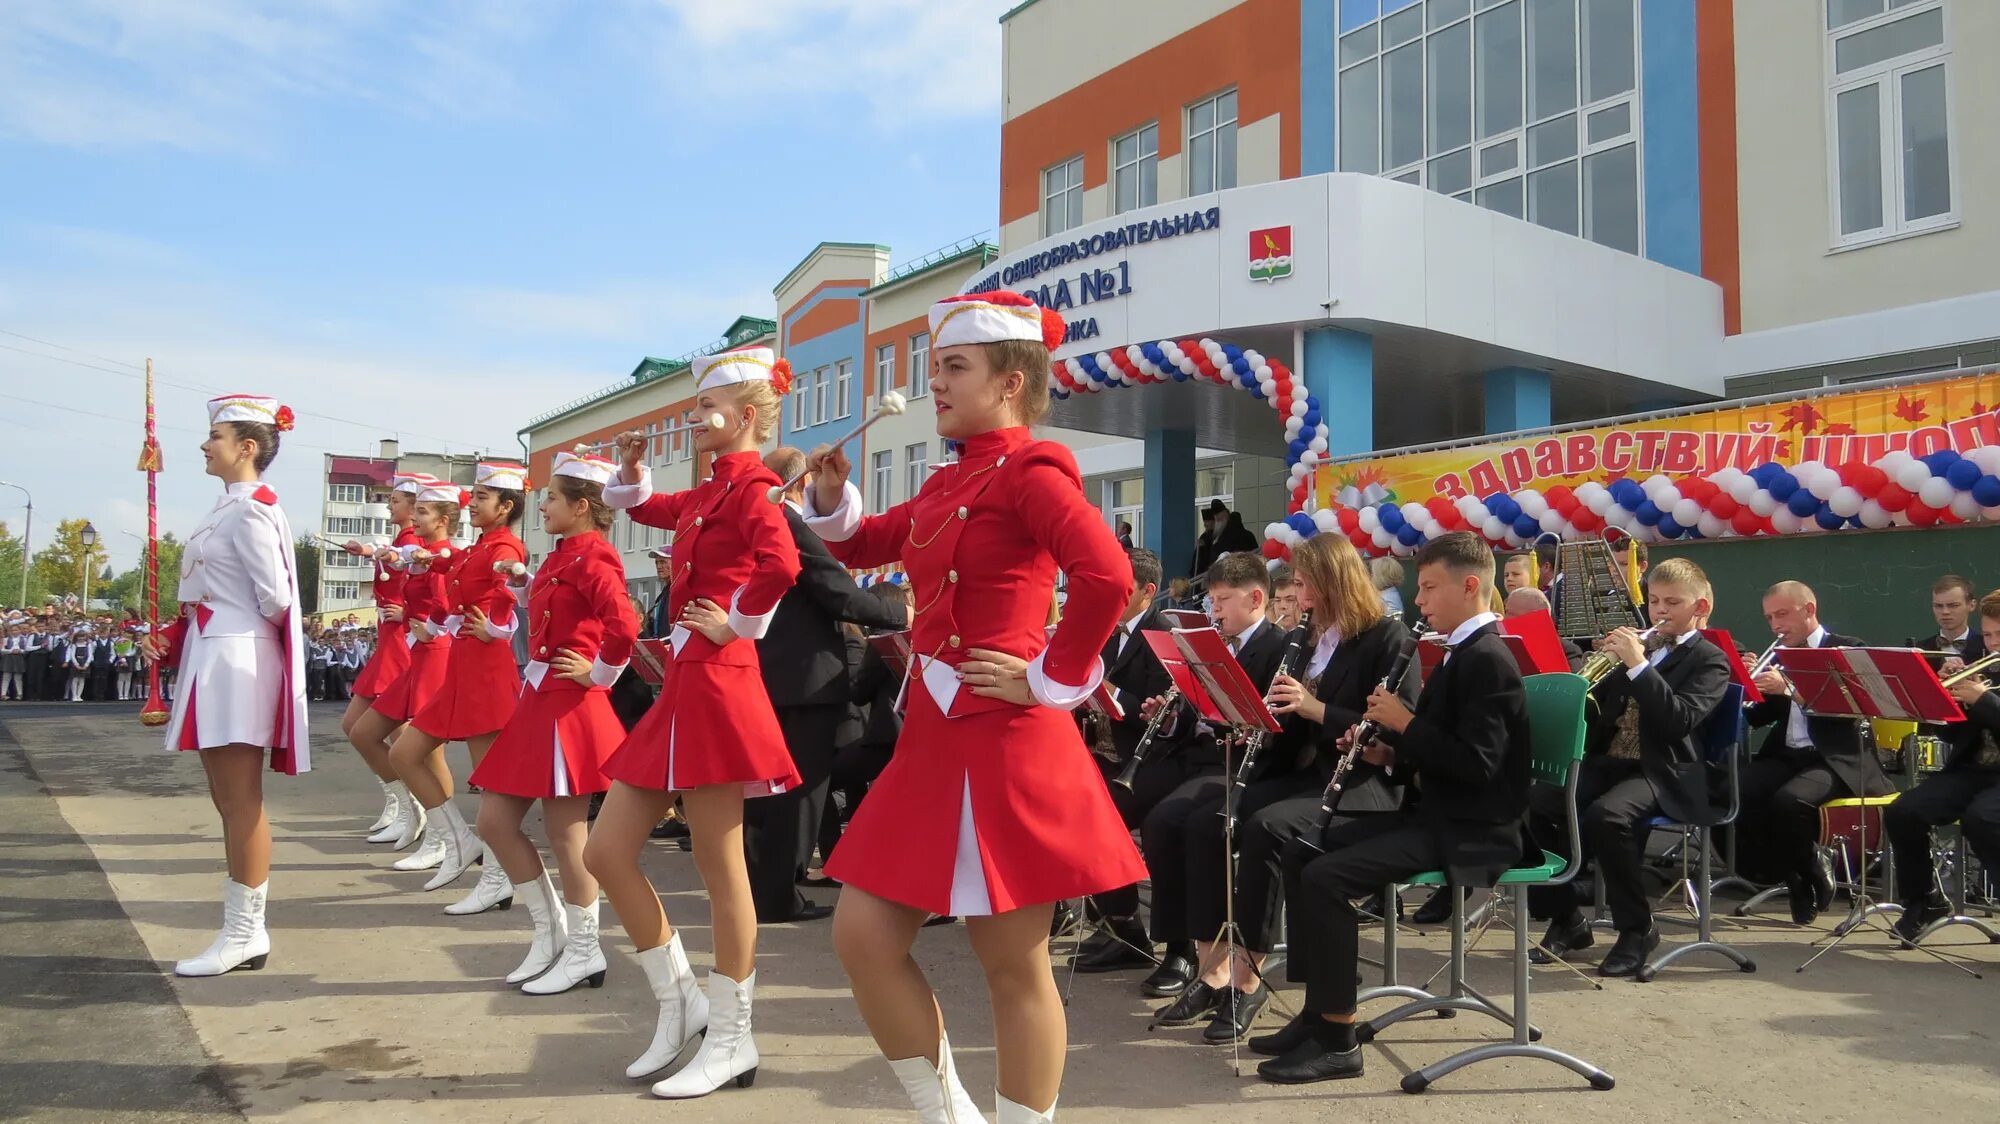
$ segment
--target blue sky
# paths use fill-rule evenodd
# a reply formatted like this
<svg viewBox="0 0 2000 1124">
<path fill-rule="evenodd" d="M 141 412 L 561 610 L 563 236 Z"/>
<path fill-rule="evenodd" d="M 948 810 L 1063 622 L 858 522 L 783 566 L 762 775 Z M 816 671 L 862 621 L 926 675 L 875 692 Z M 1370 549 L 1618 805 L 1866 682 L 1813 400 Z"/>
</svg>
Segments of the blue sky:
<svg viewBox="0 0 2000 1124">
<path fill-rule="evenodd" d="M 406 448 L 482 446 L 519 453 L 512 432 L 529 416 L 623 377 L 643 354 L 676 355 L 712 340 L 738 313 L 771 314 L 771 286 L 819 240 L 888 243 L 899 261 L 996 226 L 1002 0 L 544 0 L 289 0 L 9 0 L 0 40 L 0 474 L 34 491 L 39 522 L 85 515 L 107 532 L 117 566 L 130 565 L 144 521 L 142 478 L 130 469 L 140 433 L 139 362 L 156 359 L 168 473 L 161 478 L 164 525 L 185 532 L 212 503 L 216 484 L 198 472 L 202 401 L 215 390 L 273 393 L 302 415 L 272 476 L 297 527 L 315 520 L 320 452 L 366 452 L 380 436 L 402 436 Z M 0 518 L 19 533 L 20 495 L 0 488 Z"/>
</svg>

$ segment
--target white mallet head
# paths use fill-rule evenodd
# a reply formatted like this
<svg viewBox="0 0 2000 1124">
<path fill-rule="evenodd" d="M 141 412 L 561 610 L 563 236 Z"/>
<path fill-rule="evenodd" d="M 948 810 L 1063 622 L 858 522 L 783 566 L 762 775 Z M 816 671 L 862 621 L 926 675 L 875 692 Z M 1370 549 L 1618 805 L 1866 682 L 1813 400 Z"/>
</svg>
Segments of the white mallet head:
<svg viewBox="0 0 2000 1124">
<path fill-rule="evenodd" d="M 881 395 L 880 406 L 881 413 L 888 416 L 899 416 L 905 413 L 908 403 L 907 399 L 901 392 L 889 391 Z"/>
</svg>

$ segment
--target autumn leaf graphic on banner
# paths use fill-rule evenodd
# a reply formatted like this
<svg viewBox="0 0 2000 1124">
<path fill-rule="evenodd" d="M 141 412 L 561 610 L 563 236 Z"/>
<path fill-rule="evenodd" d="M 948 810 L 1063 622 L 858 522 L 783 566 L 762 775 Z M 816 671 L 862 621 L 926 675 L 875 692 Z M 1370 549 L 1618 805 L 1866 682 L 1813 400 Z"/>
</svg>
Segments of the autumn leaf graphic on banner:
<svg viewBox="0 0 2000 1124">
<path fill-rule="evenodd" d="M 1853 435 L 1858 432 L 1852 424 L 1842 422 L 1827 424 L 1822 431 L 1822 436 L 1838 436 Z"/>
<path fill-rule="evenodd" d="M 1810 435 L 1816 431 L 1825 418 L 1822 414 L 1810 401 L 1801 401 L 1787 408 L 1783 414 L 1785 421 L 1781 428 L 1784 432 L 1796 429 L 1802 434 Z"/>
<path fill-rule="evenodd" d="M 1968 416 L 1975 416 L 1989 412 L 1989 407 L 1982 402 L 1976 401 L 1970 406 Z"/>
<path fill-rule="evenodd" d="M 1895 417 L 1913 423 L 1925 420 L 1928 415 L 1924 399 L 1920 398 L 1912 399 L 1904 395 L 1899 395 L 1894 411 Z"/>
</svg>

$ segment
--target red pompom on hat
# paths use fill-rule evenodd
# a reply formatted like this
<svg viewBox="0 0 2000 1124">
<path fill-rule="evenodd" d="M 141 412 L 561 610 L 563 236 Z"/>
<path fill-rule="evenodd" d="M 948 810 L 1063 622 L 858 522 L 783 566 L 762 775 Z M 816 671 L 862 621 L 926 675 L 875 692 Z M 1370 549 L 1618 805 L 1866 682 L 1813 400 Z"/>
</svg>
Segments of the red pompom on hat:
<svg viewBox="0 0 2000 1124">
<path fill-rule="evenodd" d="M 290 407 L 281 405 L 274 414 L 274 427 L 279 432 L 288 432 L 294 428 L 295 420 L 295 415 Z"/>
<path fill-rule="evenodd" d="M 793 381 L 793 370 L 787 358 L 780 357 L 774 363 L 771 369 L 770 379 L 774 393 L 781 399 L 790 393 Z"/>
<path fill-rule="evenodd" d="M 1062 345 L 1067 333 L 1066 324 L 1058 313 L 1042 308 L 1030 298 L 1012 291 L 998 290 L 949 297 L 937 302 L 930 311 L 932 347 L 941 347 L 1020 340 L 1041 343 L 1052 351 Z"/>
</svg>

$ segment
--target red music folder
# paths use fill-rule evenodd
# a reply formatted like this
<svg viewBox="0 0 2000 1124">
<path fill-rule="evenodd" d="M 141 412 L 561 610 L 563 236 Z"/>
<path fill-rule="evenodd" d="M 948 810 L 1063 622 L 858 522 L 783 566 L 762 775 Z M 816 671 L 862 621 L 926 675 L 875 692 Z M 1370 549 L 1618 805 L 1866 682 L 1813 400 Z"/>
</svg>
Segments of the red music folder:
<svg viewBox="0 0 2000 1124">
<path fill-rule="evenodd" d="M 902 680 L 908 675 L 911 653 L 909 634 L 906 630 L 892 633 L 868 636 L 867 643 L 885 663 L 893 675 Z"/>
<path fill-rule="evenodd" d="M 1177 628 L 1196 629 L 1210 627 L 1210 620 L 1206 614 L 1198 610 L 1164 609 L 1160 613 Z"/>
<path fill-rule="evenodd" d="M 1418 637 L 1419 668 L 1423 679 L 1428 680 L 1441 666 L 1447 651 L 1448 638 L 1445 634 L 1434 632 L 1426 632 Z"/>
<path fill-rule="evenodd" d="M 1174 630 L 1172 639 L 1194 677 L 1199 682 L 1223 721 L 1233 726 L 1262 728 L 1277 733 L 1282 727 L 1266 706 L 1262 693 L 1248 677 L 1218 632 L 1212 628 L 1188 630 Z"/>
<path fill-rule="evenodd" d="M 1700 629 L 1702 635 L 1717 646 L 1728 660 L 1732 682 L 1744 688 L 1744 700 L 1746 704 L 1755 704 L 1764 701 L 1764 695 L 1755 685 L 1739 649 L 1728 630 L 1713 628 Z"/>
<path fill-rule="evenodd" d="M 1187 658 L 1176 643 L 1173 633 L 1159 630 L 1143 630 L 1138 634 L 1143 638 L 1167 672 L 1182 696 L 1201 717 L 1218 722 L 1226 721 L 1189 667 Z"/>
<path fill-rule="evenodd" d="M 635 644 L 631 665 L 636 674 L 650 686 L 659 687 L 663 683 L 665 666 L 672 661 L 673 656 L 669 643 L 662 639 L 639 639 Z"/>
<path fill-rule="evenodd" d="M 1795 702 L 1814 715 L 1943 723 L 1964 721 L 1964 714 L 1922 654 L 1908 649 L 1870 648 L 1779 648 L 1777 658 L 1793 688 Z"/>
<path fill-rule="evenodd" d="M 1570 669 L 1550 611 L 1538 610 L 1532 613 L 1501 619 L 1498 631 L 1514 657 L 1522 675 L 1567 673 Z"/>
</svg>

